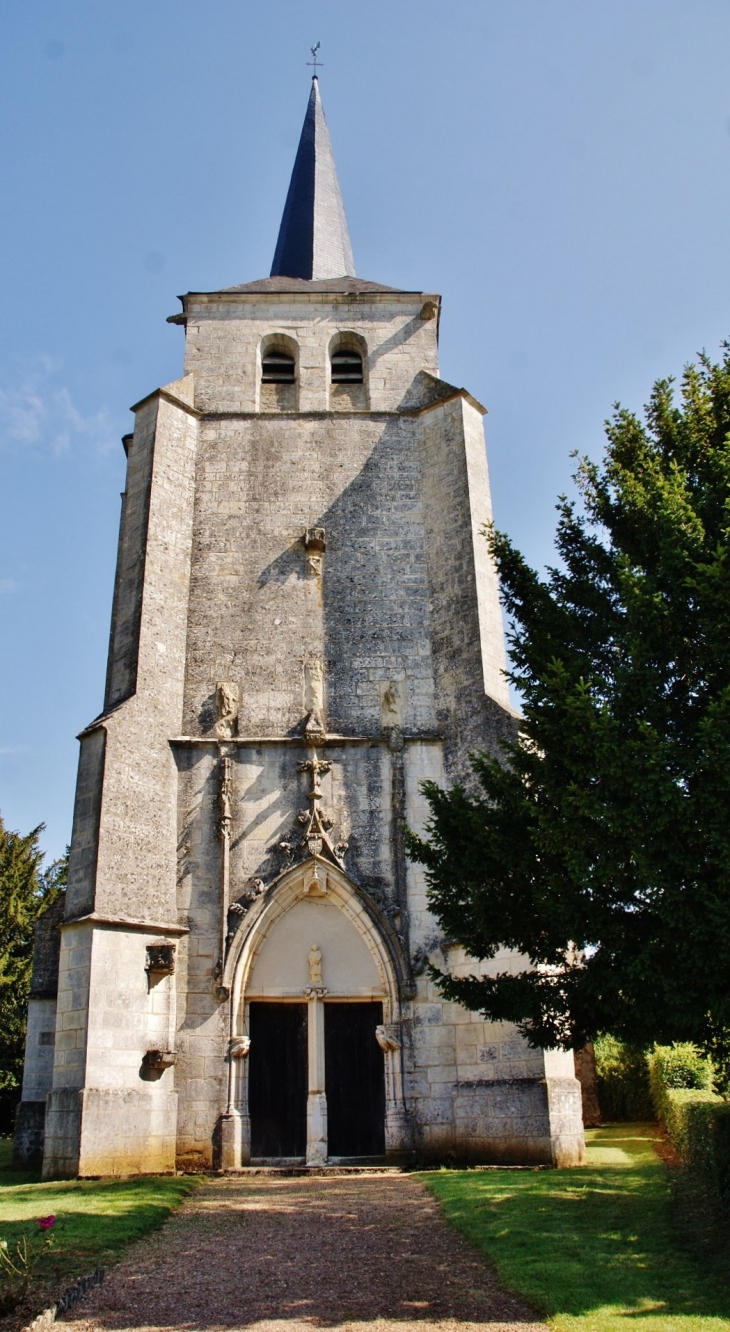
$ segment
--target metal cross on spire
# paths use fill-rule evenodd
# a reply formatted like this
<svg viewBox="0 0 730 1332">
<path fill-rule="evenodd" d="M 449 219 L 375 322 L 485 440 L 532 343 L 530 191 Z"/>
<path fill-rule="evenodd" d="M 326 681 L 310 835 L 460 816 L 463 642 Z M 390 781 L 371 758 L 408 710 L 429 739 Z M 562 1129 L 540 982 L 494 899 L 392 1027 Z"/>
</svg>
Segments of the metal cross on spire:
<svg viewBox="0 0 730 1332">
<path fill-rule="evenodd" d="M 317 54 L 320 49 L 321 43 L 318 41 L 314 47 L 310 48 L 313 58 L 313 62 L 307 62 L 308 66 L 315 68 L 313 78 L 318 78 L 317 69 L 323 67 L 322 63 L 317 60 Z"/>
</svg>

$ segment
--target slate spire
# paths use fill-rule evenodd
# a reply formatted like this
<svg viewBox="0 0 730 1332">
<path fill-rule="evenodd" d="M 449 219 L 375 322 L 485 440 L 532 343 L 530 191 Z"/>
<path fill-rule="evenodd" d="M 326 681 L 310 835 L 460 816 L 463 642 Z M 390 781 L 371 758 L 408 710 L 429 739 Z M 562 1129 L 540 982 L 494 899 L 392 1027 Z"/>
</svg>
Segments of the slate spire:
<svg viewBox="0 0 730 1332">
<path fill-rule="evenodd" d="M 270 275 L 316 280 L 355 275 L 353 256 L 330 140 L 319 91 L 318 79 L 315 74 L 289 187 Z"/>
</svg>

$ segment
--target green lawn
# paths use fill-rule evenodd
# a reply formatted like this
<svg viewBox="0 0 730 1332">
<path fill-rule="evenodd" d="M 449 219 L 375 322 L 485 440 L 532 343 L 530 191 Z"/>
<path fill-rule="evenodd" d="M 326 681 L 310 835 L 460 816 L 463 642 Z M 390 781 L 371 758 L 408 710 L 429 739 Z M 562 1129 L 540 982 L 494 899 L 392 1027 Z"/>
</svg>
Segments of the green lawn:
<svg viewBox="0 0 730 1332">
<path fill-rule="evenodd" d="M 51 1293 L 57 1296 L 76 1278 L 116 1259 L 127 1244 L 142 1237 L 160 1225 L 198 1182 L 193 1177 L 147 1176 L 116 1180 L 101 1180 L 41 1182 L 37 1174 L 20 1173 L 10 1169 L 11 1141 L 0 1139 L 0 1240 L 6 1240 L 11 1246 L 22 1233 L 37 1235 L 36 1218 L 52 1214 L 57 1217 L 54 1248 L 43 1257 L 37 1269 L 38 1294 L 45 1298 Z M 31 1292 L 31 1304 L 37 1303 Z"/>
<path fill-rule="evenodd" d="M 588 1166 L 564 1171 L 430 1171 L 421 1176 L 443 1207 L 447 1218 L 488 1255 L 506 1285 L 542 1311 L 554 1332 L 709 1332 L 730 1332 L 730 1283 L 718 1260 L 706 1260 L 691 1253 L 675 1228 L 667 1173 L 651 1146 L 655 1130 L 650 1126 L 622 1125 L 587 1131 Z"/>
</svg>

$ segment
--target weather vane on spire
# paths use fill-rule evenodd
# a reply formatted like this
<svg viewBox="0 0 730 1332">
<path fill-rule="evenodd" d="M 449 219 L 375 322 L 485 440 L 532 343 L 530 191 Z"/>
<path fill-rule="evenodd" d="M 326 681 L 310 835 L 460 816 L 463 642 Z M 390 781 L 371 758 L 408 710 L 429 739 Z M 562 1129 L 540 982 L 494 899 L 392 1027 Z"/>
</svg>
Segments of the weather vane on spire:
<svg viewBox="0 0 730 1332">
<path fill-rule="evenodd" d="M 313 62 L 306 62 L 309 66 L 314 68 L 314 73 L 313 78 L 318 78 L 317 69 L 323 67 L 322 63 L 317 60 L 317 54 L 320 49 L 321 43 L 318 41 L 314 47 L 310 48 L 313 58 Z"/>
</svg>

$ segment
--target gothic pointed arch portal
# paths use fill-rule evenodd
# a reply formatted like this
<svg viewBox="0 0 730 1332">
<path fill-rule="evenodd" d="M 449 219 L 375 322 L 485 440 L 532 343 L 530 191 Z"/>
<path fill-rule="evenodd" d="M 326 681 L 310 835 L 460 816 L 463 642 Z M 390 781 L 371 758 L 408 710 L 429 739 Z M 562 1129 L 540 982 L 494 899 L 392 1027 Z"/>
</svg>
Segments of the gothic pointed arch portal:
<svg viewBox="0 0 730 1332">
<path fill-rule="evenodd" d="M 333 1086 L 338 1041 L 359 1041 L 360 1055 L 351 1050 L 349 1062 L 353 1078 L 370 1076 L 381 1081 L 380 1133 L 386 1157 L 399 1157 L 409 1146 L 404 1100 L 401 996 L 404 977 L 399 942 L 388 920 L 340 867 L 318 855 L 286 870 L 255 903 L 239 927 L 228 954 L 222 980 L 230 994 L 229 1097 L 221 1138 L 223 1168 L 235 1168 L 257 1155 L 300 1155 L 300 1147 L 292 1151 L 262 1151 L 257 1133 L 257 1081 L 261 1076 L 263 1045 L 268 1033 L 283 1032 L 289 1053 L 280 1057 L 288 1069 L 292 1095 L 297 1096 L 297 1060 L 302 1056 L 301 1078 L 306 1079 L 306 1114 L 302 1100 L 301 1153 L 309 1165 L 321 1164 L 338 1151 L 336 1124 L 327 1102 L 328 1070 L 332 1113 L 342 1093 Z M 353 1084 L 351 1097 L 377 1098 L 377 1090 Z"/>
</svg>

